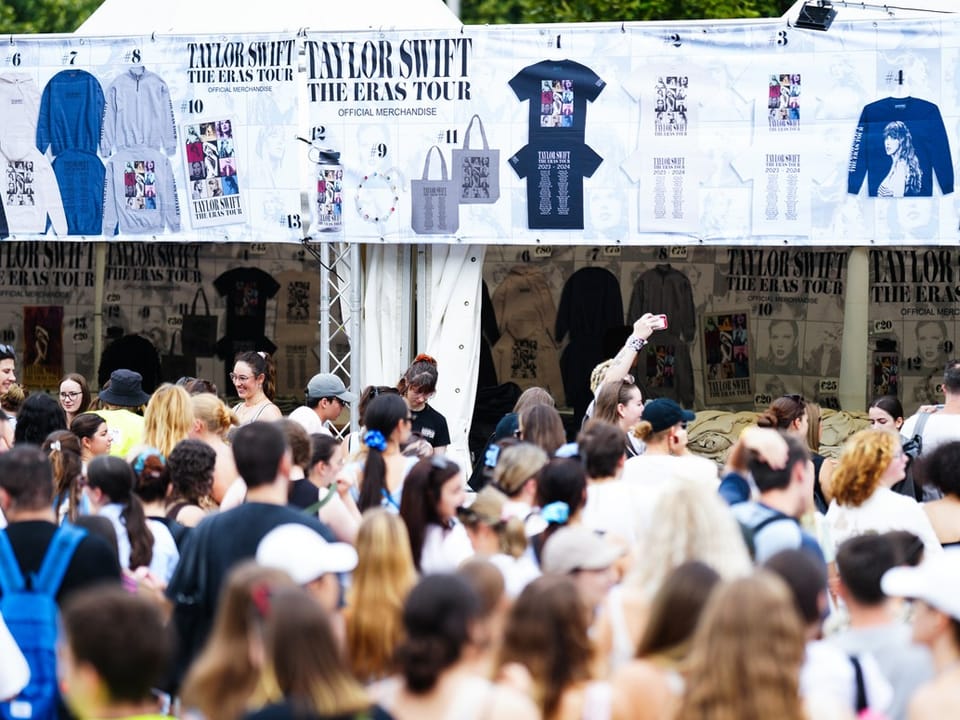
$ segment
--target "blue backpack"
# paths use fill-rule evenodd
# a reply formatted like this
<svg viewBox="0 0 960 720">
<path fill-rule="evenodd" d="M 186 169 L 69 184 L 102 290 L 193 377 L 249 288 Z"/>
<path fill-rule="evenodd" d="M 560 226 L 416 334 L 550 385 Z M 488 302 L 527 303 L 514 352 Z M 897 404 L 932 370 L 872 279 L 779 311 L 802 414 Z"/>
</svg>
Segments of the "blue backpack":
<svg viewBox="0 0 960 720">
<path fill-rule="evenodd" d="M 29 583 L 25 581 L 6 532 L 0 530 L 0 611 L 13 637 L 27 660 L 30 670 L 30 682 L 16 698 L 0 704 L 0 718 L 7 720 L 54 720 L 57 716 L 57 703 L 58 691 L 56 649 L 58 634 L 58 609 L 56 596 L 75 550 L 87 533 L 83 529 L 65 525 L 57 530 L 48 548 L 38 573 L 29 575 Z"/>
</svg>

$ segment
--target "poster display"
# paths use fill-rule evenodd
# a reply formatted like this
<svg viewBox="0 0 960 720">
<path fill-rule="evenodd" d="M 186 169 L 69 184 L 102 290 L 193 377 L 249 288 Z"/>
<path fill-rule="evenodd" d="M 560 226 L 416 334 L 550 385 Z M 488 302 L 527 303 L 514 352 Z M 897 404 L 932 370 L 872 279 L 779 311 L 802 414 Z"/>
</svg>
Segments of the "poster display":
<svg viewBox="0 0 960 720">
<path fill-rule="evenodd" d="M 845 25 L 828 34 L 796 30 L 777 20 L 727 23 L 722 30 L 693 23 L 671 26 L 638 24 L 463 28 L 462 32 L 392 32 L 375 36 L 306 34 L 306 95 L 314 147 L 337 152 L 343 167 L 343 238 L 357 241 L 464 242 L 567 245 L 584 243 L 664 246 L 707 243 L 718 246 L 894 244 L 913 237 L 920 243 L 953 243 L 960 238 L 952 172 L 960 133 L 960 91 L 945 70 L 960 57 L 960 21 L 947 19 Z M 450 165 L 476 115 L 483 120 L 484 148 L 498 149 L 499 198 L 482 204 L 460 200 L 456 222 L 432 223 L 428 232 L 412 217 L 422 209 L 423 158 L 436 145 Z M 802 360 L 812 370 L 819 358 Z"/>
<path fill-rule="evenodd" d="M 549 350 L 551 358 L 561 357 L 560 373 L 588 374 L 599 359 L 575 346 L 563 331 L 574 324 L 605 329 L 598 337 L 603 358 L 613 357 L 620 350 L 633 322 L 645 312 L 668 315 L 668 328 L 654 332 L 639 355 L 633 372 L 646 397 L 670 397 L 688 408 L 745 410 L 762 409 L 781 395 L 797 393 L 828 408 L 837 408 L 848 252 L 846 248 L 808 248 L 766 249 L 686 247 L 636 248 L 581 245 L 577 246 L 490 247 L 483 269 L 500 337 L 493 349 L 494 357 L 515 357 L 507 352 L 523 341 L 537 348 L 538 371 L 526 379 L 527 385 L 557 384 L 553 370 L 540 370 Z M 499 381 L 515 380 L 513 364 L 497 364 Z M 615 303 L 609 296 L 618 291 Z"/>
<path fill-rule="evenodd" d="M 233 38 L 160 36 L 117 38 L 13 37 L 0 52 L 0 171 L 6 183 L 0 196 L 6 221 L 3 235 L 18 239 L 101 237 L 113 240 L 222 241 L 298 241 L 303 235 L 297 141 L 297 45 L 293 35 L 266 34 Z"/>
<path fill-rule="evenodd" d="M 475 242 L 495 244 L 761 245 L 910 244 L 950 244 L 960 239 L 960 209 L 953 188 L 960 127 L 960 90 L 952 70 L 960 59 L 960 19 L 947 18 L 842 24 L 829 34 L 797 30 L 779 19 L 732 21 L 718 28 L 701 23 L 472 27 L 438 30 L 94 38 L 14 36 L 0 48 L 0 174 L 0 235 L 26 239 L 102 236 L 122 240 L 297 242 L 305 237 L 360 242 Z M 424 160 L 433 148 L 436 171 L 424 178 Z"/>
<path fill-rule="evenodd" d="M 947 361 L 956 357 L 960 292 L 957 279 L 960 272 L 960 254 L 954 249 L 898 248 L 870 250 L 870 301 L 868 319 L 874 370 L 868 389 L 870 396 L 899 393 L 906 412 L 911 413 L 921 404 L 939 403 L 943 401 L 941 386 L 944 368 Z"/>
</svg>

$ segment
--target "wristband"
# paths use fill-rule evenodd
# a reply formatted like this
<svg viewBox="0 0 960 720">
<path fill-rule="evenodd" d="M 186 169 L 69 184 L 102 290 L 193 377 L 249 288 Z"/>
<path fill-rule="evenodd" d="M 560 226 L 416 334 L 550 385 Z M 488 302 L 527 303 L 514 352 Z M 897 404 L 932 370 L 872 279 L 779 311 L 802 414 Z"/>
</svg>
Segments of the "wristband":
<svg viewBox="0 0 960 720">
<path fill-rule="evenodd" d="M 640 352 L 641 350 L 648 342 L 644 339 L 639 337 L 635 337 L 631 336 L 625 344 L 635 352 Z"/>
</svg>

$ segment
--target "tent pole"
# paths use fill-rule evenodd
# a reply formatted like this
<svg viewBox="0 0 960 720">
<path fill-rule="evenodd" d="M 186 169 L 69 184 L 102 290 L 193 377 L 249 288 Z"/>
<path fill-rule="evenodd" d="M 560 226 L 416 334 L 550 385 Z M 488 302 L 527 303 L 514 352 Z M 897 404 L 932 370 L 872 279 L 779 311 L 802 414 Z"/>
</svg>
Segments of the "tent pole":
<svg viewBox="0 0 960 720">
<path fill-rule="evenodd" d="M 106 260 L 106 242 L 94 242 L 95 265 L 93 348 L 94 377 L 98 377 L 99 369 L 99 362 L 103 352 L 104 338 L 104 329 L 103 316 Z"/>
</svg>

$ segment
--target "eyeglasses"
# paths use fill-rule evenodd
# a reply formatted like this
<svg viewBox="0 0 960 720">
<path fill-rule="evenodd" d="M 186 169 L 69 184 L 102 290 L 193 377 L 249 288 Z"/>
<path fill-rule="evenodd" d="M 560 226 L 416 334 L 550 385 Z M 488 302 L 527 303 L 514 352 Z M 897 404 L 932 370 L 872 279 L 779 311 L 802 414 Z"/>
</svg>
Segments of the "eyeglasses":
<svg viewBox="0 0 960 720">
<path fill-rule="evenodd" d="M 0 344 L 0 356 L 4 356 L 15 357 L 15 350 L 12 345 L 4 344 Z"/>
<path fill-rule="evenodd" d="M 81 396 L 83 392 L 76 391 L 71 392 L 60 392 L 59 397 L 63 400 L 70 400 L 75 399 Z"/>
<path fill-rule="evenodd" d="M 231 381 L 236 382 L 244 383 L 248 382 L 251 378 L 251 376 L 241 375 L 234 373 L 230 373 L 229 377 L 230 377 Z"/>
<path fill-rule="evenodd" d="M 791 400 L 799 404 L 805 404 L 805 399 L 802 395 L 798 394 L 785 394 L 783 397 Z"/>
</svg>

